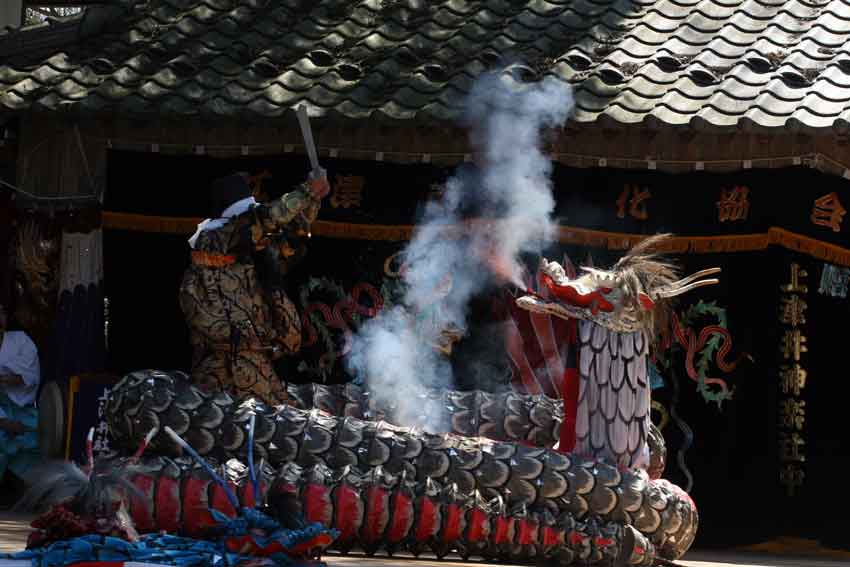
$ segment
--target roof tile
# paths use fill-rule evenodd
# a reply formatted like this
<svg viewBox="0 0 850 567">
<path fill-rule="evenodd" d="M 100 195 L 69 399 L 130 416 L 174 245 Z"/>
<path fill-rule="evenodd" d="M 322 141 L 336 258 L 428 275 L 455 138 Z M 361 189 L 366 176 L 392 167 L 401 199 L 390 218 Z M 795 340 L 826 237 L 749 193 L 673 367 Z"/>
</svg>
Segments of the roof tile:
<svg viewBox="0 0 850 567">
<path fill-rule="evenodd" d="M 737 125 L 741 114 L 735 113 L 718 112 L 714 106 L 706 106 L 701 109 L 697 115 L 692 118 L 690 124 L 698 128 L 706 129 L 707 128 L 728 128 Z"/>
<path fill-rule="evenodd" d="M 31 102 L 22 96 L 18 95 L 15 91 L 9 90 L 0 91 L 0 103 L 1 103 L 8 108 L 15 110 L 22 110 L 30 106 Z"/>
<path fill-rule="evenodd" d="M 667 106 L 658 105 L 648 116 L 653 118 L 660 123 L 673 126 L 683 126 L 688 124 L 692 116 L 688 114 L 684 114 L 673 109 Z"/>
<path fill-rule="evenodd" d="M 784 115 L 779 115 L 767 112 L 760 108 L 754 107 L 749 109 L 742 120 L 758 127 L 770 129 L 773 128 L 783 128 L 786 124 L 788 117 Z"/>
<path fill-rule="evenodd" d="M 72 105 L 84 111 L 277 118 L 302 101 L 309 101 L 315 113 L 363 119 L 376 115 L 400 119 L 455 119 L 476 77 L 504 60 L 519 62 L 501 75 L 510 85 L 552 75 L 575 85 L 575 121 L 730 128 L 850 129 L 850 4 L 844 0 L 641 0 L 443 0 L 404 7 L 376 0 L 150 0 L 136 3 L 130 13 L 111 23 L 105 32 L 51 50 L 44 47 L 50 26 L 21 31 L 0 40 L 32 46 L 0 63 L 0 108 L 12 111 L 33 107 L 52 109 Z"/>
</svg>

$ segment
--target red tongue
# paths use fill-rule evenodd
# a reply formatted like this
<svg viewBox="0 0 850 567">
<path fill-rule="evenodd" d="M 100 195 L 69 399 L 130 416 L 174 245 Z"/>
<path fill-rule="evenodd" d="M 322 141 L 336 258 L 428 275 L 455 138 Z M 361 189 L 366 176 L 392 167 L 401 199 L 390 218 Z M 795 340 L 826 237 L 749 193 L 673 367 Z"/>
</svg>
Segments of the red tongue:
<svg viewBox="0 0 850 567">
<path fill-rule="evenodd" d="M 569 285 L 557 285 L 552 278 L 544 274 L 542 280 L 544 284 L 558 300 L 568 304 L 577 306 L 583 308 L 591 308 L 594 315 L 601 311 L 608 312 L 612 312 L 614 308 L 613 304 L 606 300 L 603 295 L 611 292 L 611 288 L 601 288 L 586 294 L 581 294 L 573 287 Z"/>
</svg>

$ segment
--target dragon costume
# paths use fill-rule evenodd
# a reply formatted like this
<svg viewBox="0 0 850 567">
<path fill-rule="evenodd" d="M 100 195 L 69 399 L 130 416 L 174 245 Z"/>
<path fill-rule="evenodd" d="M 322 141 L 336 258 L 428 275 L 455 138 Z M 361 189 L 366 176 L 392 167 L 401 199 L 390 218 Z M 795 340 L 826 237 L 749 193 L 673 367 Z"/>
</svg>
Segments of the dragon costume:
<svg viewBox="0 0 850 567">
<path fill-rule="evenodd" d="M 423 413 L 438 405 L 446 418 L 444 434 L 390 424 L 393 408 L 374 403 L 368 393 L 353 387 L 289 386 L 294 405 L 270 406 L 256 400 L 237 400 L 225 391 L 203 392 L 178 372 L 141 371 L 126 376 L 111 392 L 107 410 L 111 432 L 119 446 L 129 449 L 150 438 L 149 457 L 141 460 L 125 475 L 135 489 L 122 498 L 140 533 L 161 530 L 198 534 L 216 524 L 216 518 L 206 510 L 212 506 L 228 516 L 256 502 L 296 501 L 304 519 L 339 531 L 334 545 L 343 551 L 357 546 L 369 552 L 405 550 L 417 553 L 429 550 L 441 557 L 449 553 L 514 561 L 547 560 L 566 565 L 575 562 L 650 566 L 659 560 L 680 558 L 693 542 L 698 522 L 697 510 L 686 492 L 658 477 L 663 467 L 663 440 L 649 421 L 649 385 L 646 366 L 654 325 L 662 318 L 666 299 L 717 280 L 698 279 L 716 271 L 711 269 L 677 281 L 673 268 L 647 252 L 659 239 L 653 239 L 632 250 L 609 271 L 591 269 L 579 278 L 568 279 L 560 264 L 544 262 L 541 266 L 542 289 L 518 298 L 519 307 L 547 315 L 578 320 L 578 365 L 563 381 L 564 402 L 537 395 L 473 392 L 421 392 Z M 203 471 L 184 462 L 187 446 L 218 463 L 258 469 L 257 495 L 248 490 L 243 476 L 229 476 L 239 503 L 228 503 L 224 490 Z M 277 509 L 281 523 L 292 517 L 292 506 Z"/>
</svg>

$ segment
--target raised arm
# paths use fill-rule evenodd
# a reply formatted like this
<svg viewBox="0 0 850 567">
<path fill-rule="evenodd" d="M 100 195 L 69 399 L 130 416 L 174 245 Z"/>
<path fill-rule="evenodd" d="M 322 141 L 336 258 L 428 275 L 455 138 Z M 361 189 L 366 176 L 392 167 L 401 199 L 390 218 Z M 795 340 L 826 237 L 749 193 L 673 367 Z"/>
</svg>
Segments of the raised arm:
<svg viewBox="0 0 850 567">
<path fill-rule="evenodd" d="M 309 224 L 314 221 L 318 214 L 321 199 L 328 193 L 330 187 L 325 177 L 303 183 L 300 187 L 284 195 L 279 199 L 265 206 L 268 220 L 279 228 L 286 226 L 302 214 Z"/>
</svg>

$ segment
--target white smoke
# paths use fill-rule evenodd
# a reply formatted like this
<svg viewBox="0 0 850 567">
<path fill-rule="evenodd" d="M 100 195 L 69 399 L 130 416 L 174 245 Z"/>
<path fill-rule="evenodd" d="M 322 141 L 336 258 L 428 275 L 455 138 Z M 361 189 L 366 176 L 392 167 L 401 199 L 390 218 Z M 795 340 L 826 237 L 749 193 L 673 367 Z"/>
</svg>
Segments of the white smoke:
<svg viewBox="0 0 850 567">
<path fill-rule="evenodd" d="M 496 74 L 488 74 L 476 81 L 466 102 L 465 123 L 470 129 L 472 146 L 478 151 L 478 173 L 460 172 L 448 181 L 441 200 L 428 203 L 411 240 L 404 252 L 406 292 L 402 304 L 384 311 L 361 327 L 353 342 L 348 367 L 362 380 L 378 403 L 395 408 L 394 421 L 404 425 L 420 425 L 431 431 L 444 431 L 440 409 L 428 404 L 422 388 L 449 389 L 453 384 L 450 364 L 435 346 L 445 339 L 446 332 L 465 332 L 468 303 L 476 293 L 493 284 L 510 282 L 521 286 L 518 254 L 539 249 L 551 239 L 557 229 L 552 217 L 555 203 L 550 182 L 551 162 L 541 151 L 541 131 L 564 124 L 574 104 L 569 86 L 551 77 L 532 85 L 508 85 Z M 449 237 L 446 230 L 459 225 L 470 215 L 493 222 L 473 222 L 459 234 Z"/>
</svg>

